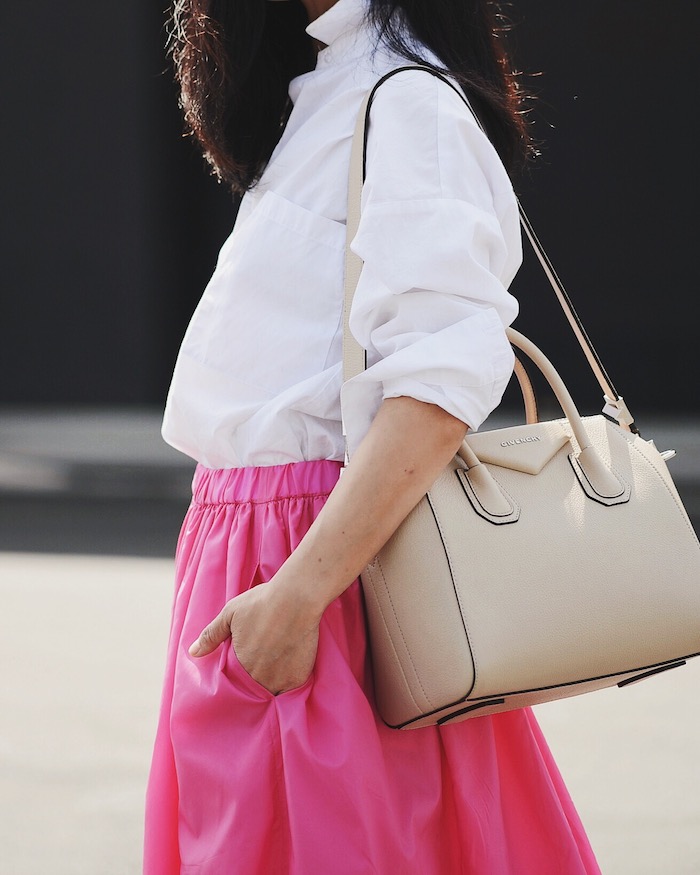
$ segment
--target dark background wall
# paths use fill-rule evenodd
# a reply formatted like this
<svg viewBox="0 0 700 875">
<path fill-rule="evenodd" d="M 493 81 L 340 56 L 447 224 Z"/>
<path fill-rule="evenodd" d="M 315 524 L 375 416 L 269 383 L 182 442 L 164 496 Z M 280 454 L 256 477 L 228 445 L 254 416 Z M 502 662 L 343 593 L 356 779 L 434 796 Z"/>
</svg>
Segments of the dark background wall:
<svg viewBox="0 0 700 875">
<path fill-rule="evenodd" d="M 175 88 L 164 49 L 165 4 L 129 0 L 107 5 L 66 0 L 58 3 L 4 3 L 0 18 L 3 97 L 0 352 L 0 404 L 162 404 L 179 341 L 235 216 L 234 200 L 209 175 L 191 140 L 183 138 Z M 542 159 L 520 187 L 522 199 L 617 385 L 638 410 L 697 412 L 697 401 L 688 387 L 694 372 L 697 211 L 697 173 L 691 128 L 696 104 L 694 71 L 700 10 L 697 0 L 521 0 L 512 4 L 518 65 L 529 73 L 538 99 L 532 114 L 536 136 L 542 143 Z M 529 256 L 513 288 L 523 304 L 518 326 L 545 348 L 584 403 L 597 407 L 599 394 L 542 279 Z"/>
</svg>

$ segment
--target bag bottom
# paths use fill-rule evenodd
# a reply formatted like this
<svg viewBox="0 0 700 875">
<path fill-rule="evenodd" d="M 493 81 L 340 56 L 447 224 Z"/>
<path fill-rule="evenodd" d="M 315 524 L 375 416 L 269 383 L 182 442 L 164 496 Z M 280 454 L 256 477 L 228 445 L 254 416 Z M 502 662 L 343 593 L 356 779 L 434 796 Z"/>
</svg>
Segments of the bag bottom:
<svg viewBox="0 0 700 875">
<path fill-rule="evenodd" d="M 433 725 L 441 726 L 456 723 L 464 720 L 537 705 L 614 686 L 623 688 L 669 670 L 686 665 L 687 660 L 700 655 L 700 653 L 694 653 L 658 664 L 636 668 L 630 671 L 546 688 L 493 694 L 471 699 L 467 696 L 433 711 L 419 714 L 401 722 L 384 718 L 381 697 L 378 701 L 378 710 L 387 725 L 395 729 L 410 729 Z"/>
</svg>

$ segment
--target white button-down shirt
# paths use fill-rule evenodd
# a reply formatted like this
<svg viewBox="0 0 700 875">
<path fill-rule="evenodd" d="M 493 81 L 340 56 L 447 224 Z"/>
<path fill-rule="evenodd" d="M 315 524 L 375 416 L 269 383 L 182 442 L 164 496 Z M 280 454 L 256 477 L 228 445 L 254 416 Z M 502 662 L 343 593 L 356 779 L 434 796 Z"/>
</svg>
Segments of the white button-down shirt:
<svg viewBox="0 0 700 875">
<path fill-rule="evenodd" d="M 351 453 L 365 434 L 383 398 L 407 395 L 442 407 L 475 430 L 499 402 L 512 371 L 513 355 L 503 330 L 517 315 L 517 303 L 507 290 L 521 262 L 520 225 L 511 183 L 496 153 L 461 100 L 445 83 L 422 71 L 402 72 L 381 85 L 372 108 L 361 224 L 351 247 L 365 262 L 351 312 L 351 332 L 368 352 L 369 369 L 342 386 L 342 306 L 347 183 L 352 133 L 362 98 L 382 74 L 407 62 L 383 49 L 373 52 L 376 38 L 364 23 L 364 0 L 341 0 L 308 26 L 308 34 L 328 46 L 319 53 L 316 69 L 291 81 L 289 91 L 295 107 L 258 186 L 243 197 L 232 233 L 222 247 L 214 271 L 184 337 L 174 371 L 163 422 L 163 439 L 205 466 L 219 468 L 275 464 L 314 459 L 344 459 L 340 392 Z"/>
</svg>

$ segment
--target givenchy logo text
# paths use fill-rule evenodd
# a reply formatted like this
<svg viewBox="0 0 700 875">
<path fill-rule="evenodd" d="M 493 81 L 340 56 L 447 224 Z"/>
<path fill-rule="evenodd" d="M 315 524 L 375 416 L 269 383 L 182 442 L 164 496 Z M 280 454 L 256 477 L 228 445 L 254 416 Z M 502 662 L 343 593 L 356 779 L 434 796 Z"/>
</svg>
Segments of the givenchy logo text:
<svg viewBox="0 0 700 875">
<path fill-rule="evenodd" d="M 501 447 L 506 447 L 529 443 L 538 442 L 542 439 L 538 436 L 529 436 L 522 438 L 518 438 L 501 442 Z"/>
</svg>

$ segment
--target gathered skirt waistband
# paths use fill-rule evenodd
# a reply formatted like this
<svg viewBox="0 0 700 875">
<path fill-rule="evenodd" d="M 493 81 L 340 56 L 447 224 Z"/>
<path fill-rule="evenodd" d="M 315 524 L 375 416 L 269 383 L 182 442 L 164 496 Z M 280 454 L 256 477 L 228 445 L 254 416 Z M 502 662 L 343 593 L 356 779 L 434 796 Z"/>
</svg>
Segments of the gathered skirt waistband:
<svg viewBox="0 0 700 875">
<path fill-rule="evenodd" d="M 332 460 L 294 462 L 281 465 L 224 469 L 210 469 L 198 464 L 194 473 L 192 489 L 194 504 L 203 505 L 254 503 L 264 503 L 281 499 L 328 495 L 336 484 L 343 464 Z"/>
</svg>

